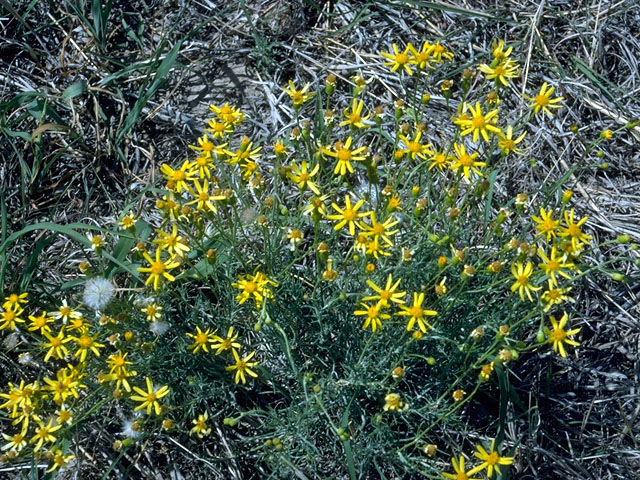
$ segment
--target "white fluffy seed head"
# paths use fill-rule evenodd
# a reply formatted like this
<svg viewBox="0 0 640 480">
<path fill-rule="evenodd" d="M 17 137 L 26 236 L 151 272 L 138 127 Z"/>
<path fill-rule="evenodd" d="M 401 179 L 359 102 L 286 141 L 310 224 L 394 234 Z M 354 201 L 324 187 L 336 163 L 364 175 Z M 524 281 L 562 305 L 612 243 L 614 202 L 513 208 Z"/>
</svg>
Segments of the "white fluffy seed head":
<svg viewBox="0 0 640 480">
<path fill-rule="evenodd" d="M 149 330 L 153 333 L 158 336 L 161 336 L 167 332 L 170 326 L 169 323 L 159 320 L 150 323 Z"/>
<path fill-rule="evenodd" d="M 83 297 L 83 303 L 89 307 L 97 310 L 101 310 L 106 307 L 113 297 L 115 292 L 115 287 L 110 281 L 102 277 L 97 277 L 91 279 L 86 282 Z"/>
</svg>

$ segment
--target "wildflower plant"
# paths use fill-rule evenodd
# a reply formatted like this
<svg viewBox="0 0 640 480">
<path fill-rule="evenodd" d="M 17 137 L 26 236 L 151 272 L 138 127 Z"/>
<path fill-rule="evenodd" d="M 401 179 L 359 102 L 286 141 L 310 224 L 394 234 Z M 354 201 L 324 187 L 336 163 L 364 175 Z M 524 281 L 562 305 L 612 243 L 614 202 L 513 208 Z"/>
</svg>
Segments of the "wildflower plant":
<svg viewBox="0 0 640 480">
<path fill-rule="evenodd" d="M 491 442 L 460 452 L 445 443 L 443 433 L 460 423 L 479 394 L 507 399 L 511 367 L 521 355 L 577 355 L 580 349 L 580 306 L 573 303 L 583 277 L 599 267 L 587 260 L 594 239 L 579 203 L 568 198 L 569 175 L 544 187 L 544 195 L 515 195 L 501 181 L 506 163 L 521 162 L 529 140 L 528 127 L 541 121 L 538 114 L 560 115 L 563 100 L 549 83 L 525 85 L 527 104 L 509 88 L 519 78 L 520 64 L 513 47 L 501 40 L 486 54 L 487 62 L 459 74 L 455 53 L 442 43 L 394 44 L 380 54 L 380 65 L 398 77 L 397 86 L 384 106 L 367 93 L 376 86 L 360 74 L 351 85 L 332 76 L 316 89 L 290 80 L 279 92 L 290 102 L 291 126 L 272 143 L 238 134 L 247 114 L 228 104 L 211 106 L 211 118 L 203 119 L 204 134 L 189 146 L 188 158 L 160 166 L 162 183 L 147 193 L 142 217 L 125 210 L 109 232 L 86 239 L 93 251 L 82 276 L 84 291 L 32 304 L 29 292 L 5 292 L 0 318 L 3 335 L 21 335 L 20 354 L 36 358 L 23 379 L 9 381 L 0 394 L 3 423 L 3 462 L 44 455 L 52 472 L 75 460 L 70 448 L 76 432 L 88 418 L 120 412 L 135 417 L 137 435 L 115 444 L 119 450 L 143 448 L 143 439 L 159 434 L 179 437 L 194 449 L 213 445 L 220 429 L 229 432 L 235 457 L 246 458 L 261 472 L 279 472 L 287 478 L 302 470 L 309 478 L 370 478 L 386 470 L 452 478 L 487 478 L 510 469 L 518 444 L 504 441 L 506 413 L 491 422 Z"/>
</svg>

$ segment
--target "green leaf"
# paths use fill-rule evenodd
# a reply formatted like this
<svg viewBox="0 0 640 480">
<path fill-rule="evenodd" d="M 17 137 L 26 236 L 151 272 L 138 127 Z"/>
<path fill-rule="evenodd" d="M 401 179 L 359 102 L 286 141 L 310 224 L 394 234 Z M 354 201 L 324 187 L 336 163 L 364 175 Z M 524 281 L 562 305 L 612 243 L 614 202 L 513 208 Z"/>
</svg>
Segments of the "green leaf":
<svg viewBox="0 0 640 480">
<path fill-rule="evenodd" d="M 87 83 L 84 81 L 79 81 L 66 88 L 62 93 L 59 99 L 64 102 L 81 95 L 87 92 Z"/>
</svg>

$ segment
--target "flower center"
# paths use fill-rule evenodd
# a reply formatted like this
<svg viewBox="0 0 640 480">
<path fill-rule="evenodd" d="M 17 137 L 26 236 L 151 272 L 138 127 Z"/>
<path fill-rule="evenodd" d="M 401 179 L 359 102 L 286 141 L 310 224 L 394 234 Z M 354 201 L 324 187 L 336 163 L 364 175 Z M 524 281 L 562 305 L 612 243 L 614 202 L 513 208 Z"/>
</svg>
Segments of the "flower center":
<svg viewBox="0 0 640 480">
<path fill-rule="evenodd" d="M 411 153 L 417 153 L 421 151 L 421 144 L 418 142 L 414 141 L 410 141 L 408 144 L 408 148 Z"/>
<path fill-rule="evenodd" d="M 165 265 L 161 262 L 153 262 L 151 265 L 151 273 L 155 275 L 159 275 L 163 273 L 165 269 Z"/>
<path fill-rule="evenodd" d="M 344 212 L 343 213 L 343 218 L 348 221 L 352 221 L 355 220 L 356 216 L 356 215 L 355 211 L 351 208 L 345 208 Z"/>
<path fill-rule="evenodd" d="M 423 315 L 423 309 L 419 306 L 412 306 L 409 311 L 410 315 L 413 317 L 422 317 Z"/>
<path fill-rule="evenodd" d="M 580 228 L 575 224 L 573 224 L 568 227 L 568 233 L 573 237 L 579 237 L 581 234 Z"/>
<path fill-rule="evenodd" d="M 196 337 L 196 343 L 203 344 L 207 343 L 208 339 L 208 335 L 204 332 L 200 332 Z"/>
<path fill-rule="evenodd" d="M 337 157 L 339 161 L 346 162 L 350 160 L 351 158 L 351 152 L 350 150 L 345 148 L 341 148 L 337 153 Z"/>
<path fill-rule="evenodd" d="M 471 156 L 467 154 L 464 154 L 460 156 L 459 160 L 460 164 L 464 167 L 471 167 L 473 162 Z"/>
<path fill-rule="evenodd" d="M 545 96 L 540 94 L 535 97 L 535 103 L 540 106 L 545 106 L 549 103 L 549 99 Z"/>
<path fill-rule="evenodd" d="M 401 52 L 396 55 L 396 63 L 402 65 L 406 64 L 409 60 L 409 58 L 407 54 L 403 52 Z"/>
<path fill-rule="evenodd" d="M 257 284 L 253 281 L 250 281 L 245 284 L 244 291 L 249 294 L 254 292 L 257 288 Z"/>
<path fill-rule="evenodd" d="M 482 115 L 477 115 L 473 117 L 472 122 L 473 127 L 477 129 L 481 129 L 485 127 L 486 123 L 485 121 L 485 117 Z"/>
</svg>

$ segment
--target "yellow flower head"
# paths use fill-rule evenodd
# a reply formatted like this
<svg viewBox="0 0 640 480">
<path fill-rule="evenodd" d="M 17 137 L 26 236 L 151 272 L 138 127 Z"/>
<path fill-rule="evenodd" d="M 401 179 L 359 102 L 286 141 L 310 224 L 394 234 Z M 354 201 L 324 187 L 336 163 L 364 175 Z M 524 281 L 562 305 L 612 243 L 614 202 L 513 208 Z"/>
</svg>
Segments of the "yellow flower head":
<svg viewBox="0 0 640 480">
<path fill-rule="evenodd" d="M 468 106 L 469 111 L 470 113 L 469 118 L 462 118 L 458 117 L 456 124 L 462 128 L 460 135 L 464 136 L 471 133 L 474 142 L 478 141 L 480 135 L 486 142 L 490 142 L 489 133 L 500 133 L 501 129 L 497 127 L 494 122 L 497 120 L 498 109 L 495 109 L 486 113 L 483 113 L 479 102 L 476 102 L 475 106 Z"/>
<path fill-rule="evenodd" d="M 568 320 L 568 314 L 564 313 L 559 322 L 552 315 L 549 319 L 553 328 L 549 329 L 545 327 L 544 331 L 547 336 L 548 342 L 552 344 L 554 351 L 558 353 L 563 357 L 566 357 L 566 352 L 564 346 L 564 344 L 575 346 L 579 346 L 579 343 L 567 337 L 577 334 L 582 329 L 578 328 L 569 330 L 564 329 Z"/>
<path fill-rule="evenodd" d="M 525 96 L 525 98 L 533 102 L 529 106 L 533 109 L 535 114 L 537 114 L 542 110 L 549 116 L 553 116 L 551 109 L 558 109 L 563 106 L 558 104 L 563 101 L 565 97 L 560 97 L 550 98 L 556 88 L 552 86 L 548 86 L 547 82 L 544 82 L 538 94 L 534 97 Z"/>
<path fill-rule="evenodd" d="M 416 60 L 410 56 L 411 51 L 408 45 L 403 51 L 399 51 L 397 44 L 393 43 L 392 48 L 393 53 L 381 52 L 379 54 L 388 60 L 383 65 L 391 67 L 391 72 L 395 72 L 399 69 L 403 69 L 408 75 L 413 75 L 413 71 L 410 67 L 411 64 L 415 64 Z"/>
<path fill-rule="evenodd" d="M 141 403 L 133 411 L 137 411 L 145 409 L 147 414 L 150 415 L 153 409 L 156 415 L 160 415 L 161 411 L 161 407 L 158 400 L 169 394 L 169 387 L 165 385 L 159 388 L 154 388 L 150 377 L 145 378 L 147 390 L 146 391 L 138 387 L 133 386 L 133 389 L 137 395 L 131 395 L 131 400 Z"/>
<path fill-rule="evenodd" d="M 315 95 L 315 92 L 311 92 L 307 93 L 311 84 L 308 83 L 307 82 L 301 90 L 297 90 L 293 81 L 289 80 L 288 84 L 290 88 L 283 88 L 284 92 L 288 94 L 291 99 L 293 103 L 294 107 L 299 107 L 310 99 Z"/>
</svg>

